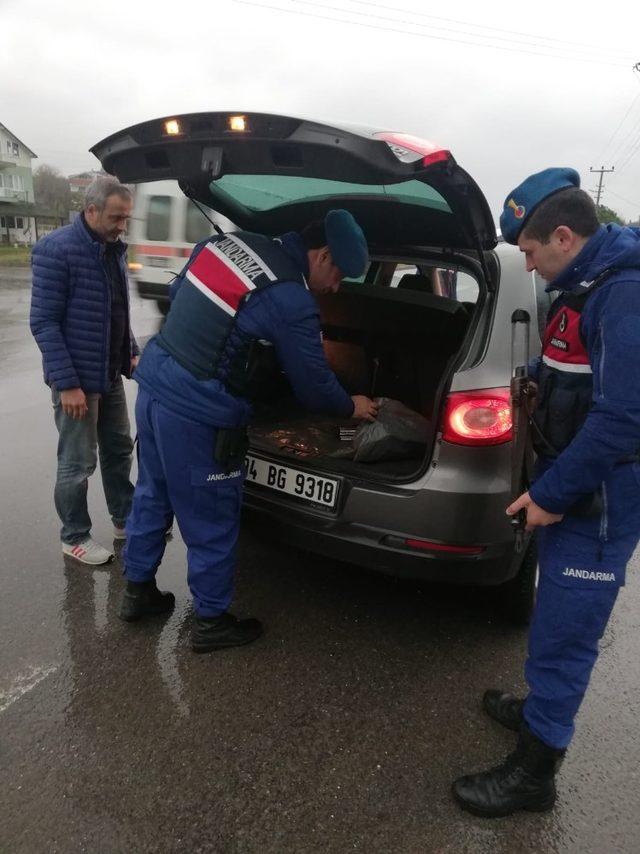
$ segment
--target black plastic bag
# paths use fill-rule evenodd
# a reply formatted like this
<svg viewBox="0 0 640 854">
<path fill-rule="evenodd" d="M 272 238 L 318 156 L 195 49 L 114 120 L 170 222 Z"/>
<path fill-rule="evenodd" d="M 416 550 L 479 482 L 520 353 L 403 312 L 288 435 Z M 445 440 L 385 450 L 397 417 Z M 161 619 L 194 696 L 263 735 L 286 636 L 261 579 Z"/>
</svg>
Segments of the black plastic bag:
<svg viewBox="0 0 640 854">
<path fill-rule="evenodd" d="M 341 450 L 336 456 L 352 459 L 356 462 L 374 462 L 390 460 L 415 458 L 423 455 L 431 432 L 430 421 L 395 399 L 383 398 L 376 398 L 379 408 L 377 419 L 373 422 L 363 422 L 357 430 L 348 448 Z"/>
</svg>

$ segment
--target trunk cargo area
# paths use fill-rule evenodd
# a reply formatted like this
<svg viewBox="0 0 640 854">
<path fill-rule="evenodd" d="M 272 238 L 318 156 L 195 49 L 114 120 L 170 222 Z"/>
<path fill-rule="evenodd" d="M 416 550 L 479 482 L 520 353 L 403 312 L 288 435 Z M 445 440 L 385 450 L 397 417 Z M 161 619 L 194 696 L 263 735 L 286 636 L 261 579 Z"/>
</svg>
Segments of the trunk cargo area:
<svg viewBox="0 0 640 854">
<path fill-rule="evenodd" d="M 338 293 L 319 297 L 324 348 L 330 365 L 348 393 L 390 398 L 399 401 L 428 420 L 432 428 L 428 442 L 408 448 L 406 458 L 357 463 L 348 458 L 350 443 L 341 439 L 341 428 L 356 426 L 356 422 L 330 415 L 306 412 L 300 408 L 284 375 L 264 370 L 269 379 L 261 384 L 263 401 L 257 405 L 255 421 L 249 431 L 252 451 L 278 457 L 284 463 L 303 463 L 305 467 L 376 479 L 408 479 L 424 467 L 439 425 L 438 400 L 442 382 L 462 344 L 473 307 L 448 298 L 411 290 L 350 283 L 342 286 Z"/>
</svg>

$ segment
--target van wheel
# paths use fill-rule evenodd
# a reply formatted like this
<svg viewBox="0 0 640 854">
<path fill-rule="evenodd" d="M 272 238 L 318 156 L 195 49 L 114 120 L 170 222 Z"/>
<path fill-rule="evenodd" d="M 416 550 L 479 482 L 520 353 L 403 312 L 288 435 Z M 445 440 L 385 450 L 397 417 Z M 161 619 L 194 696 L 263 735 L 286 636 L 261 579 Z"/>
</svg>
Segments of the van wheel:
<svg viewBox="0 0 640 854">
<path fill-rule="evenodd" d="M 524 626 L 529 624 L 534 607 L 537 587 L 538 569 L 537 549 L 535 541 L 532 537 L 528 545 L 516 576 L 498 589 L 500 611 L 513 625 Z"/>
<path fill-rule="evenodd" d="M 170 306 L 170 300 L 156 300 L 157 305 L 160 312 L 165 318 L 169 312 Z"/>
</svg>

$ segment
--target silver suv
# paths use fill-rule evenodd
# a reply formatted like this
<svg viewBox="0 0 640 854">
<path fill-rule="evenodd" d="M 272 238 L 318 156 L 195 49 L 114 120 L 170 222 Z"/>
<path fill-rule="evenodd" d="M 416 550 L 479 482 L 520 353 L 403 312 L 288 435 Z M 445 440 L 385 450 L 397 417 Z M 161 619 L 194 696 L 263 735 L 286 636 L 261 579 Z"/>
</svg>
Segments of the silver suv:
<svg viewBox="0 0 640 854">
<path fill-rule="evenodd" d="M 345 281 L 338 293 L 319 298 L 324 344 L 329 362 L 349 393 L 397 400 L 421 417 L 421 438 L 376 461 L 362 461 L 349 452 L 350 424 L 299 410 L 285 376 L 265 370 L 264 394 L 252 426 L 245 493 L 245 515 L 302 547 L 354 564 L 396 575 L 453 583 L 500 586 L 500 600 L 514 621 L 527 621 L 535 593 L 536 557 L 532 542 L 519 551 L 505 510 L 512 493 L 511 316 L 522 308 L 535 320 L 547 300 L 514 248 L 498 242 L 491 213 L 479 187 L 447 151 L 410 135 L 370 129 L 332 126 L 284 116 L 217 112 L 175 116 L 142 123 L 111 136 L 91 148 L 106 170 L 127 183 L 177 179 L 184 194 L 242 229 L 274 235 L 298 229 L 336 207 L 349 209 L 364 228 L 372 259 L 360 281 Z M 532 334 L 534 355 L 540 343 L 536 322 Z"/>
</svg>

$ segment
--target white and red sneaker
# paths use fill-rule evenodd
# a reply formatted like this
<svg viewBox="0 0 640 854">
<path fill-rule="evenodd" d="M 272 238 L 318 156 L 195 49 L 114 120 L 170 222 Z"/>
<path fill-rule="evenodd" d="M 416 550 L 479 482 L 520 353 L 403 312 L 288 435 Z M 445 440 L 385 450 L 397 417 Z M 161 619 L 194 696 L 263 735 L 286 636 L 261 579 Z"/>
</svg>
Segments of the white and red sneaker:
<svg viewBox="0 0 640 854">
<path fill-rule="evenodd" d="M 114 556 L 112 552 L 109 551 L 94 541 L 90 537 L 85 540 L 76 544 L 70 544 L 62 543 L 62 548 L 63 554 L 67 555 L 84 564 L 91 565 L 100 565 L 105 564 L 112 560 Z"/>
</svg>

